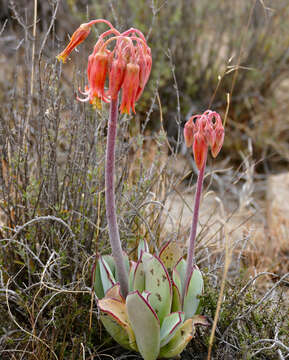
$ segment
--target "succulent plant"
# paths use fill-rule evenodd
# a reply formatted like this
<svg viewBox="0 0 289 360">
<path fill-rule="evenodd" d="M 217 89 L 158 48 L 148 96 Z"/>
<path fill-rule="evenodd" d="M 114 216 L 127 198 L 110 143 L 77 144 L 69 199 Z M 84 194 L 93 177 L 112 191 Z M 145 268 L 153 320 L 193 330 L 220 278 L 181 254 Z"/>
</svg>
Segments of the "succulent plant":
<svg viewBox="0 0 289 360">
<path fill-rule="evenodd" d="M 159 357 L 166 358 L 173 357 L 181 353 L 194 334 L 195 324 L 208 325 L 205 317 L 198 315 L 199 297 L 203 290 L 203 279 L 200 271 L 195 264 L 194 255 L 199 209 L 208 150 L 210 146 L 213 157 L 217 156 L 223 144 L 224 138 L 224 130 L 220 115 L 209 109 L 202 114 L 192 116 L 185 125 L 184 136 L 187 146 L 193 148 L 196 165 L 199 170 L 195 197 L 194 212 L 190 235 L 187 259 L 183 258 L 176 243 L 169 242 L 164 246 L 159 255 L 151 255 L 146 241 L 140 241 L 137 262 L 130 262 L 127 255 L 123 254 L 117 221 L 114 180 L 115 166 L 115 146 L 117 131 L 119 92 L 123 93 L 119 112 L 130 114 L 132 110 L 135 114 L 135 104 L 141 95 L 150 75 L 152 63 L 151 51 L 141 30 L 133 28 L 121 33 L 109 22 L 103 19 L 96 19 L 82 25 L 74 32 L 68 45 L 56 58 L 64 63 L 72 51 L 87 38 L 93 25 L 103 22 L 111 28 L 100 35 L 95 45 L 93 52 L 88 58 L 88 85 L 83 93 L 87 97 L 78 101 L 88 101 L 95 107 L 101 107 L 101 102 L 110 103 L 106 152 L 105 173 L 105 192 L 106 212 L 112 255 L 99 256 L 94 273 L 94 289 L 97 296 L 102 322 L 108 332 L 119 344 L 128 349 L 139 351 L 145 360 L 153 360 Z M 105 84 L 108 76 L 109 88 L 105 90 Z"/>
<path fill-rule="evenodd" d="M 141 241 L 138 248 L 138 260 L 129 262 L 127 255 L 124 256 L 126 265 L 129 269 L 129 292 L 125 300 L 122 296 L 115 269 L 113 257 L 106 255 L 99 257 L 94 274 L 94 288 L 98 299 L 98 305 L 101 314 L 100 318 L 108 333 L 124 348 L 138 351 L 145 360 L 153 360 L 159 358 L 171 358 L 181 353 L 194 335 L 196 325 L 208 325 L 206 318 L 198 314 L 199 298 L 203 291 L 203 279 L 200 270 L 195 266 L 191 274 L 187 289 L 182 289 L 185 283 L 186 261 L 183 257 L 176 243 L 168 242 L 161 250 L 159 256 L 150 253 L 146 241 Z M 185 295 L 182 302 L 183 291 Z"/>
</svg>

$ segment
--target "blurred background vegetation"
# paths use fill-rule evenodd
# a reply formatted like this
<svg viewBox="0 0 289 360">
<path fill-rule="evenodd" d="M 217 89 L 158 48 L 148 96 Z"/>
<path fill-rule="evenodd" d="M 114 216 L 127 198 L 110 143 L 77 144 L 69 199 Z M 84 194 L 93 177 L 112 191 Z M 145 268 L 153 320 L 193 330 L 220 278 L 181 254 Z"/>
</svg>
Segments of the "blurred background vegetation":
<svg viewBox="0 0 289 360">
<path fill-rule="evenodd" d="M 43 52 L 46 61 L 54 61 L 54 56 L 67 42 L 69 36 L 79 24 L 93 18 L 106 18 L 121 30 L 134 26 L 144 32 L 151 46 L 154 62 L 150 84 L 138 106 L 140 119 L 148 110 L 152 91 L 158 91 L 161 100 L 166 130 L 172 144 L 177 137 L 178 121 L 183 123 L 192 112 L 201 112 L 210 107 L 224 113 L 227 102 L 226 94 L 231 93 L 229 117 L 226 130 L 233 136 L 227 137 L 223 155 L 239 158 L 238 152 L 246 150 L 248 137 L 252 138 L 255 159 L 260 161 L 261 171 L 268 170 L 274 171 L 274 166 L 286 165 L 289 159 L 288 136 L 288 90 L 289 6 L 286 0 L 270 2 L 244 0 L 236 2 L 219 0 L 215 1 L 154 1 L 114 0 L 108 1 L 68 0 L 59 2 L 53 1 L 38 1 L 37 43 L 41 43 L 49 27 L 54 9 L 58 6 L 56 18 Z M 20 0 L 9 3 L 2 0 L 2 25 L 6 18 L 10 17 L 3 33 L 1 42 L 5 44 L 4 52 L 12 52 L 23 38 L 21 27 L 13 12 L 13 3 L 29 27 L 33 22 L 33 1 Z M 156 108 L 152 115 L 149 126 L 155 129 L 159 128 L 159 114 Z M 72 55 L 74 60 L 78 57 L 86 57 L 86 51 L 79 48 L 80 56 Z M 32 40 L 29 36 L 25 45 L 31 45 Z M 89 38 L 91 50 L 94 35 Z M 95 31 L 95 36 L 102 28 L 98 27 Z"/>
<path fill-rule="evenodd" d="M 289 0 L 262 1 L 190 0 L 37 0 L 0 0 L 0 121 L 1 180 L 0 287 L 0 357 L 4 359 L 79 359 L 84 352 L 87 359 L 108 357 L 110 353 L 118 359 L 136 355 L 126 354 L 110 340 L 98 324 L 97 308 L 91 294 L 91 275 L 96 251 L 109 252 L 105 214 L 103 174 L 107 108 L 100 112 L 93 111 L 89 105 L 75 101 L 79 86 L 83 89 L 86 82 L 87 57 L 98 35 L 105 27 L 97 26 L 84 44 L 71 54 L 71 59 L 64 67 L 54 58 L 65 46 L 74 30 L 82 23 L 94 18 L 106 18 L 121 31 L 131 27 L 139 28 L 145 35 L 152 50 L 153 66 L 150 81 L 137 106 L 137 114 L 133 117 L 120 118 L 117 163 L 117 198 L 121 237 L 124 245 L 132 255 L 139 238 L 145 238 L 155 247 L 169 239 L 176 239 L 185 245 L 189 229 L 182 229 L 180 224 L 171 232 L 164 230 L 165 204 L 192 167 L 190 162 L 191 152 L 182 147 L 182 128 L 189 115 L 211 108 L 225 115 L 230 94 L 225 143 L 217 162 L 209 163 L 208 170 L 213 173 L 217 167 L 234 166 L 221 179 L 211 176 L 214 187 L 249 198 L 251 194 L 250 163 L 244 170 L 245 175 L 238 172 L 248 148 L 253 166 L 261 177 L 287 169 L 289 157 Z M 246 284 L 246 266 L 241 262 L 246 246 L 241 238 L 235 245 L 234 259 L 219 321 L 214 355 L 216 359 L 276 359 L 277 350 L 285 354 L 287 348 L 282 342 L 286 335 L 283 294 L 274 290 L 284 284 L 283 274 L 266 275 L 276 283 L 263 294 L 254 282 Z M 198 257 L 206 278 L 206 291 L 203 301 L 204 312 L 212 321 L 216 308 L 224 257 L 224 236 L 222 227 L 210 241 L 204 224 L 199 242 Z M 208 346 L 209 330 L 201 330 L 184 355 L 182 359 L 204 359 Z M 246 194 L 234 189 L 237 179 L 244 179 Z M 36 37 L 33 33 L 35 2 L 37 6 Z M 186 156 L 184 164 L 176 157 L 178 153 Z M 260 339 L 268 339 L 270 346 L 266 347 Z"/>
</svg>

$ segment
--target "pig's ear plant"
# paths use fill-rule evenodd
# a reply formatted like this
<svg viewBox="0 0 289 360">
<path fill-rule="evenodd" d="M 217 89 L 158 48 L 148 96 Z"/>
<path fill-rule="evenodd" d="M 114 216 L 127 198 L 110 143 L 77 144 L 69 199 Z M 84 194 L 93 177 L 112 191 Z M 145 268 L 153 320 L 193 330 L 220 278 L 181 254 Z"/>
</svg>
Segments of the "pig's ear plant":
<svg viewBox="0 0 289 360">
<path fill-rule="evenodd" d="M 115 163 L 115 146 L 117 131 L 118 113 L 135 113 L 135 103 L 139 99 L 148 80 L 152 64 L 151 52 L 144 36 L 139 30 L 133 28 L 121 33 L 106 20 L 98 19 L 81 25 L 72 36 L 69 45 L 56 57 L 64 62 L 75 47 L 85 40 L 94 24 L 103 22 L 110 28 L 99 36 L 92 53 L 88 58 L 88 65 L 87 69 L 88 85 L 82 93 L 85 97 L 77 99 L 81 101 L 89 101 L 94 107 L 101 108 L 102 101 L 110 104 L 106 152 L 105 179 L 106 212 L 112 255 L 99 256 L 94 271 L 94 290 L 96 294 L 101 315 L 101 320 L 108 333 L 124 348 L 139 352 L 145 360 L 153 360 L 159 358 L 171 358 L 180 354 L 194 335 L 196 325 L 208 325 L 206 318 L 199 314 L 199 298 L 203 291 L 203 277 L 194 260 L 194 251 L 199 209 L 208 149 L 210 146 L 213 157 L 217 156 L 223 144 L 224 132 L 220 116 L 215 112 L 208 110 L 203 114 L 192 116 L 185 126 L 184 136 L 187 146 L 192 146 L 196 164 L 199 170 L 195 199 L 195 205 L 187 260 L 183 256 L 176 243 L 170 242 L 166 243 L 158 254 L 151 254 L 147 243 L 143 240 L 139 241 L 137 261 L 131 261 L 122 249 L 116 215 L 114 181 Z M 121 91 L 121 103 L 119 108 L 118 99 Z M 108 89 L 104 88 L 108 78 Z"/>
<path fill-rule="evenodd" d="M 91 27 L 97 23 L 104 23 L 108 25 L 110 29 L 100 35 L 95 45 L 92 53 L 88 58 L 88 65 L 87 69 L 88 85 L 83 93 L 85 98 L 77 98 L 81 101 L 89 101 L 94 107 L 101 108 L 101 102 L 110 103 L 110 111 L 109 115 L 106 154 L 105 175 L 105 183 L 106 213 L 108 225 L 110 242 L 117 275 L 122 295 L 126 297 L 128 293 L 128 271 L 126 267 L 121 245 L 116 216 L 115 201 L 114 178 L 115 146 L 117 130 L 118 110 L 118 99 L 120 90 L 122 90 L 122 95 L 120 112 L 130 114 L 131 110 L 135 111 L 135 103 L 141 95 L 150 75 L 152 61 L 151 58 L 151 52 L 142 33 L 138 30 L 132 28 L 122 33 L 113 27 L 111 23 L 103 19 L 97 19 L 81 25 L 74 33 L 68 45 L 57 57 L 61 61 L 65 62 L 72 50 L 84 40 L 89 35 Z M 105 84 L 107 76 L 109 79 L 109 85 L 108 90 L 105 90 Z M 107 47 L 114 45 L 111 50 Z"/>
</svg>

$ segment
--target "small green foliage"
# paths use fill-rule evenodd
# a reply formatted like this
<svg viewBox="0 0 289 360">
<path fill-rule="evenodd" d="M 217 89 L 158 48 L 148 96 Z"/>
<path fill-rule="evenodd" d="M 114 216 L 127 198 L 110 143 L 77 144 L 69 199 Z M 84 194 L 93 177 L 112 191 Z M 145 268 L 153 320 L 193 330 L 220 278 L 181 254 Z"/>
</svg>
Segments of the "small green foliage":
<svg viewBox="0 0 289 360">
<path fill-rule="evenodd" d="M 282 294 L 278 301 L 270 299 L 266 300 L 258 306 L 260 299 L 254 286 L 248 288 L 246 292 L 240 296 L 240 291 L 246 284 L 245 279 L 238 279 L 232 288 L 227 282 L 218 322 L 218 328 L 219 334 L 224 334 L 224 340 L 229 343 L 233 343 L 238 344 L 238 348 L 230 348 L 231 353 L 237 358 L 242 354 L 246 354 L 246 358 L 251 359 L 251 355 L 255 353 L 259 347 L 266 346 L 266 343 L 262 344 L 259 339 L 272 339 L 274 332 L 277 328 L 281 330 L 278 333 L 279 339 L 285 340 L 284 334 L 289 331 L 289 325 L 286 321 L 284 304 L 282 304 Z M 213 318 L 215 313 L 219 294 L 218 288 L 213 287 L 209 278 L 204 276 L 205 287 L 206 291 L 201 298 L 201 304 L 203 311 L 209 318 Z M 276 353 L 275 349 L 269 349 L 265 351 L 261 351 L 259 355 L 254 355 L 253 359 L 270 359 L 274 360 Z M 217 352 L 221 352 L 222 346 L 218 345 L 218 340 L 217 339 L 214 346 Z M 204 341 L 208 345 L 209 337 L 209 331 Z M 257 342 L 255 347 L 251 349 L 251 344 Z"/>
</svg>

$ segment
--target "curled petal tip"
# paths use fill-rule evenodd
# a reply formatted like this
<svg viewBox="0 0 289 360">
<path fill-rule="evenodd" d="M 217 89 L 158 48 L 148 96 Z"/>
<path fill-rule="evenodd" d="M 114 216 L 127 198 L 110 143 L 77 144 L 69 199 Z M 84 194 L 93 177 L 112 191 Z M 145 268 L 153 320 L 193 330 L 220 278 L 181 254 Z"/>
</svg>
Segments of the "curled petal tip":
<svg viewBox="0 0 289 360">
<path fill-rule="evenodd" d="M 64 63 L 65 63 L 68 56 L 69 55 L 63 55 L 65 54 L 61 53 L 60 54 L 56 56 L 56 59 L 61 62 Z"/>
<path fill-rule="evenodd" d="M 99 97 L 94 97 L 94 98 L 90 100 L 91 106 L 92 104 L 93 109 L 96 109 L 101 110 L 102 108 L 102 106 L 101 101 Z"/>
</svg>

